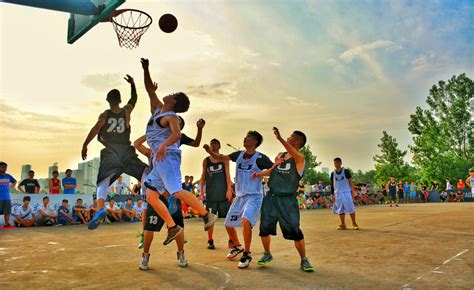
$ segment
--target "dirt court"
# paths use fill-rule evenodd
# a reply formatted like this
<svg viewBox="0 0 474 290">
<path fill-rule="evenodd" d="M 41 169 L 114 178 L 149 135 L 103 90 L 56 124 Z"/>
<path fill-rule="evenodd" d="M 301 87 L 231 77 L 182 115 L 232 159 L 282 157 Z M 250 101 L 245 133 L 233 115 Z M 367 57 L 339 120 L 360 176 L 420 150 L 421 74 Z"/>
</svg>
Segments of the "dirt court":
<svg viewBox="0 0 474 290">
<path fill-rule="evenodd" d="M 305 235 L 308 257 L 317 270 L 313 273 L 304 273 L 299 268 L 299 258 L 292 242 L 277 236 L 272 241 L 273 262 L 267 267 L 261 267 L 256 264 L 263 251 L 257 229 L 253 236 L 253 259 L 250 268 L 243 270 L 237 269 L 237 261 L 228 261 L 225 257 L 228 250 L 226 246 L 227 240 L 222 220 L 218 221 L 215 233 L 216 250 L 211 251 L 206 248 L 207 236 L 199 219 L 186 220 L 186 234 L 189 241 L 185 248 L 189 267 L 181 268 L 177 264 L 175 243 L 162 246 L 163 233 L 156 235 L 151 257 L 150 270 L 144 273 L 138 269 L 141 253 L 137 246 L 138 240 L 135 236 L 141 224 L 124 224 L 102 225 L 97 231 L 90 231 L 84 226 L 4 230 L 0 231 L 0 289 L 37 288 L 201 288 L 211 289 L 260 288 L 320 288 L 337 289 L 346 288 L 385 289 L 474 288 L 474 203 L 403 205 L 399 208 L 390 208 L 386 206 L 357 207 L 358 220 L 361 230 L 335 231 L 339 219 L 328 210 L 311 210 L 302 212 L 302 229 Z"/>
</svg>

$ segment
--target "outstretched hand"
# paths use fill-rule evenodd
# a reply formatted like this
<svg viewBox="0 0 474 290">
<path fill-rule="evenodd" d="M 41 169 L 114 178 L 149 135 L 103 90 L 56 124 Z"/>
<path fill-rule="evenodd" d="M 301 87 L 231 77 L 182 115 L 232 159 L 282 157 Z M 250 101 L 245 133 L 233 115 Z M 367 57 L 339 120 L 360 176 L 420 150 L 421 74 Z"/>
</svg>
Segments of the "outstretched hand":
<svg viewBox="0 0 474 290">
<path fill-rule="evenodd" d="M 81 152 L 82 160 L 86 160 L 87 158 L 87 147 L 85 146 L 84 145 Z"/>
<path fill-rule="evenodd" d="M 134 80 L 131 76 L 127 74 L 126 77 L 123 78 L 129 83 L 132 84 L 134 84 Z"/>
<path fill-rule="evenodd" d="M 274 162 L 276 165 L 277 166 L 283 163 L 284 161 L 284 159 L 280 157 L 276 157 L 275 160 L 275 162 Z"/>
<path fill-rule="evenodd" d="M 256 179 L 259 178 L 259 177 L 257 172 L 253 172 L 251 176 L 252 179 Z"/>
<path fill-rule="evenodd" d="M 153 91 L 157 92 L 156 91 L 158 87 L 158 84 L 155 82 L 154 82 L 152 87 Z"/>
<path fill-rule="evenodd" d="M 273 131 L 275 135 L 277 138 L 277 139 L 281 139 L 281 135 L 278 128 L 277 127 L 273 127 Z"/>
<path fill-rule="evenodd" d="M 141 58 L 140 62 L 141 62 L 143 70 L 144 69 L 148 69 L 149 65 L 149 60 L 144 58 Z"/>
<path fill-rule="evenodd" d="M 205 125 L 206 123 L 204 119 L 200 119 L 196 122 L 198 123 L 196 124 L 199 129 L 202 129 Z"/>
<path fill-rule="evenodd" d="M 211 152 L 210 147 L 208 144 L 204 144 L 206 145 L 203 145 L 203 147 L 207 153 L 210 153 Z"/>
</svg>

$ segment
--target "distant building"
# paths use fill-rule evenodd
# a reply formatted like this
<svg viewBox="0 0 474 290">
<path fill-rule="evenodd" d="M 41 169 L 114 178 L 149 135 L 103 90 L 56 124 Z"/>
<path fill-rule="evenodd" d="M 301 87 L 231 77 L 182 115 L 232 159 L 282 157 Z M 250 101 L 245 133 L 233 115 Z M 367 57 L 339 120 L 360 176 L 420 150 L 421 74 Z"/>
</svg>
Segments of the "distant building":
<svg viewBox="0 0 474 290">
<path fill-rule="evenodd" d="M 27 165 L 22 165 L 21 176 L 21 180 L 18 182 L 22 182 L 20 181 L 28 178 L 28 173 L 31 169 L 32 168 L 30 164 L 25 164 Z"/>
<path fill-rule="evenodd" d="M 81 193 L 90 194 L 94 194 L 98 191 L 96 186 L 97 182 L 98 171 L 100 163 L 100 158 L 96 157 L 94 159 L 84 162 L 78 164 L 78 168 L 81 172 L 76 173 L 81 176 L 76 176 L 78 183 L 78 189 Z M 79 184 L 81 184 L 81 189 L 79 189 Z M 81 180 L 77 177 L 79 177 L 83 180 Z"/>
<path fill-rule="evenodd" d="M 47 178 L 40 178 L 39 177 L 38 182 L 40 186 L 40 191 L 38 192 L 44 194 L 49 192 L 49 179 Z"/>
<path fill-rule="evenodd" d="M 322 172 L 328 174 L 329 174 L 329 168 L 327 167 L 322 167 Z"/>
<path fill-rule="evenodd" d="M 53 162 L 53 165 L 48 168 L 48 177 L 50 180 L 53 176 L 53 172 L 55 171 L 59 171 L 58 164 L 56 161 L 54 164 Z"/>
</svg>

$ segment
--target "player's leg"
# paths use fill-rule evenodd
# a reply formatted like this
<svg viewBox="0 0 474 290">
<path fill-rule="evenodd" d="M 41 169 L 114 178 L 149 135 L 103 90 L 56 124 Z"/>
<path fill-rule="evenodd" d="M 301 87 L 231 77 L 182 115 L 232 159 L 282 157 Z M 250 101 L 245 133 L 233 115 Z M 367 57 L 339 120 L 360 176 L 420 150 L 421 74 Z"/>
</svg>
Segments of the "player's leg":
<svg viewBox="0 0 474 290">
<path fill-rule="evenodd" d="M 208 244 L 207 248 L 213 250 L 211 249 L 215 249 L 214 240 L 213 241 L 214 224 L 213 226 L 209 228 L 207 232 L 208 236 Z M 206 207 L 207 211 L 212 213 L 214 214 L 218 214 L 218 202 L 214 202 L 208 201 L 206 203 Z"/>
<path fill-rule="evenodd" d="M 149 252 L 154 236 L 154 232 L 146 230 L 145 230 L 143 234 L 144 236 L 144 246 L 143 248 L 144 250 L 142 254 L 142 259 L 139 268 L 141 269 L 140 270 L 144 271 L 148 270 L 148 266 L 150 257 L 150 252 Z"/>
<path fill-rule="evenodd" d="M 242 227 L 242 220 L 241 220 L 243 212 L 245 201 L 246 203 L 245 197 L 236 197 L 229 209 L 226 219 L 224 224 L 230 240 L 232 241 L 233 247 L 230 251 L 227 256 L 228 259 L 234 259 L 245 250 L 241 246 L 240 242 L 238 239 L 237 232 L 235 227 Z"/>
<path fill-rule="evenodd" d="M 247 200 L 244 206 L 242 217 L 242 224 L 244 240 L 244 252 L 239 264 L 239 268 L 247 268 L 252 260 L 251 251 L 252 232 L 252 228 L 256 225 L 260 211 L 261 205 L 262 205 L 263 195 L 259 194 L 256 194 L 247 196 Z"/>
<path fill-rule="evenodd" d="M 275 196 L 268 193 L 263 199 L 261 214 L 259 233 L 262 243 L 265 252 L 258 262 L 258 264 L 264 266 L 271 262 L 273 259 L 270 248 L 271 242 L 271 235 L 276 235 L 276 226 L 278 221 L 278 217 L 274 206 Z M 299 213 L 298 203 L 297 199 L 293 198 L 295 203 Z"/>
<path fill-rule="evenodd" d="M 177 253 L 177 257 L 179 264 L 180 267 L 187 267 L 188 263 L 185 257 L 184 252 L 184 244 L 185 235 L 184 231 L 177 236 L 175 240 L 177 245 L 178 252 Z M 181 211 L 177 210 L 173 215 L 172 217 L 176 224 L 183 228 L 184 228 L 184 219 Z"/>
</svg>

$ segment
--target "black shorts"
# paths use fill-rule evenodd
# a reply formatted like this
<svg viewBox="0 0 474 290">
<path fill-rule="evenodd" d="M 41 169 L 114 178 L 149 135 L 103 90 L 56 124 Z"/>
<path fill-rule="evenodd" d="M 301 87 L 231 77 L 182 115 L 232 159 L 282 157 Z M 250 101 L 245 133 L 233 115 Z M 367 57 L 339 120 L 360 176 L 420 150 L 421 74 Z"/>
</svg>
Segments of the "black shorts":
<svg viewBox="0 0 474 290">
<path fill-rule="evenodd" d="M 118 177 L 124 173 L 134 177 L 138 180 L 141 180 L 143 173 L 148 166 L 148 165 L 143 162 L 139 159 L 134 147 L 124 144 L 112 144 L 101 150 L 99 171 L 97 181 L 98 183 L 108 177 L 111 176 L 110 184 L 112 184 Z"/>
<path fill-rule="evenodd" d="M 404 199 L 404 192 L 400 191 L 398 193 L 398 198 L 400 199 Z"/>
<path fill-rule="evenodd" d="M 146 210 L 146 220 L 144 230 L 156 232 L 160 232 L 162 228 L 165 223 L 161 218 L 149 203 Z M 181 203 L 177 199 L 178 209 L 172 216 L 174 222 L 178 225 L 184 228 L 184 222 L 182 213 L 181 208 Z M 168 202 L 164 197 L 160 195 L 160 200 L 168 207 Z"/>
<path fill-rule="evenodd" d="M 389 200 L 394 201 L 398 200 L 397 199 L 397 194 L 395 193 L 389 193 Z"/>
<path fill-rule="evenodd" d="M 0 215 L 10 215 L 11 213 L 11 200 L 0 200 Z"/>
<path fill-rule="evenodd" d="M 226 218 L 228 212 L 230 207 L 230 203 L 226 200 L 224 201 L 219 202 L 211 201 L 207 201 L 206 204 L 206 209 L 210 212 L 214 214 L 218 215 L 218 218 Z"/>
<path fill-rule="evenodd" d="M 300 213 L 297 200 L 295 195 L 277 195 L 268 193 L 263 200 L 261 211 L 260 230 L 259 236 L 276 235 L 276 225 L 278 221 L 284 238 L 290 240 L 299 241 L 304 239 L 304 236 L 300 228 Z"/>
</svg>

